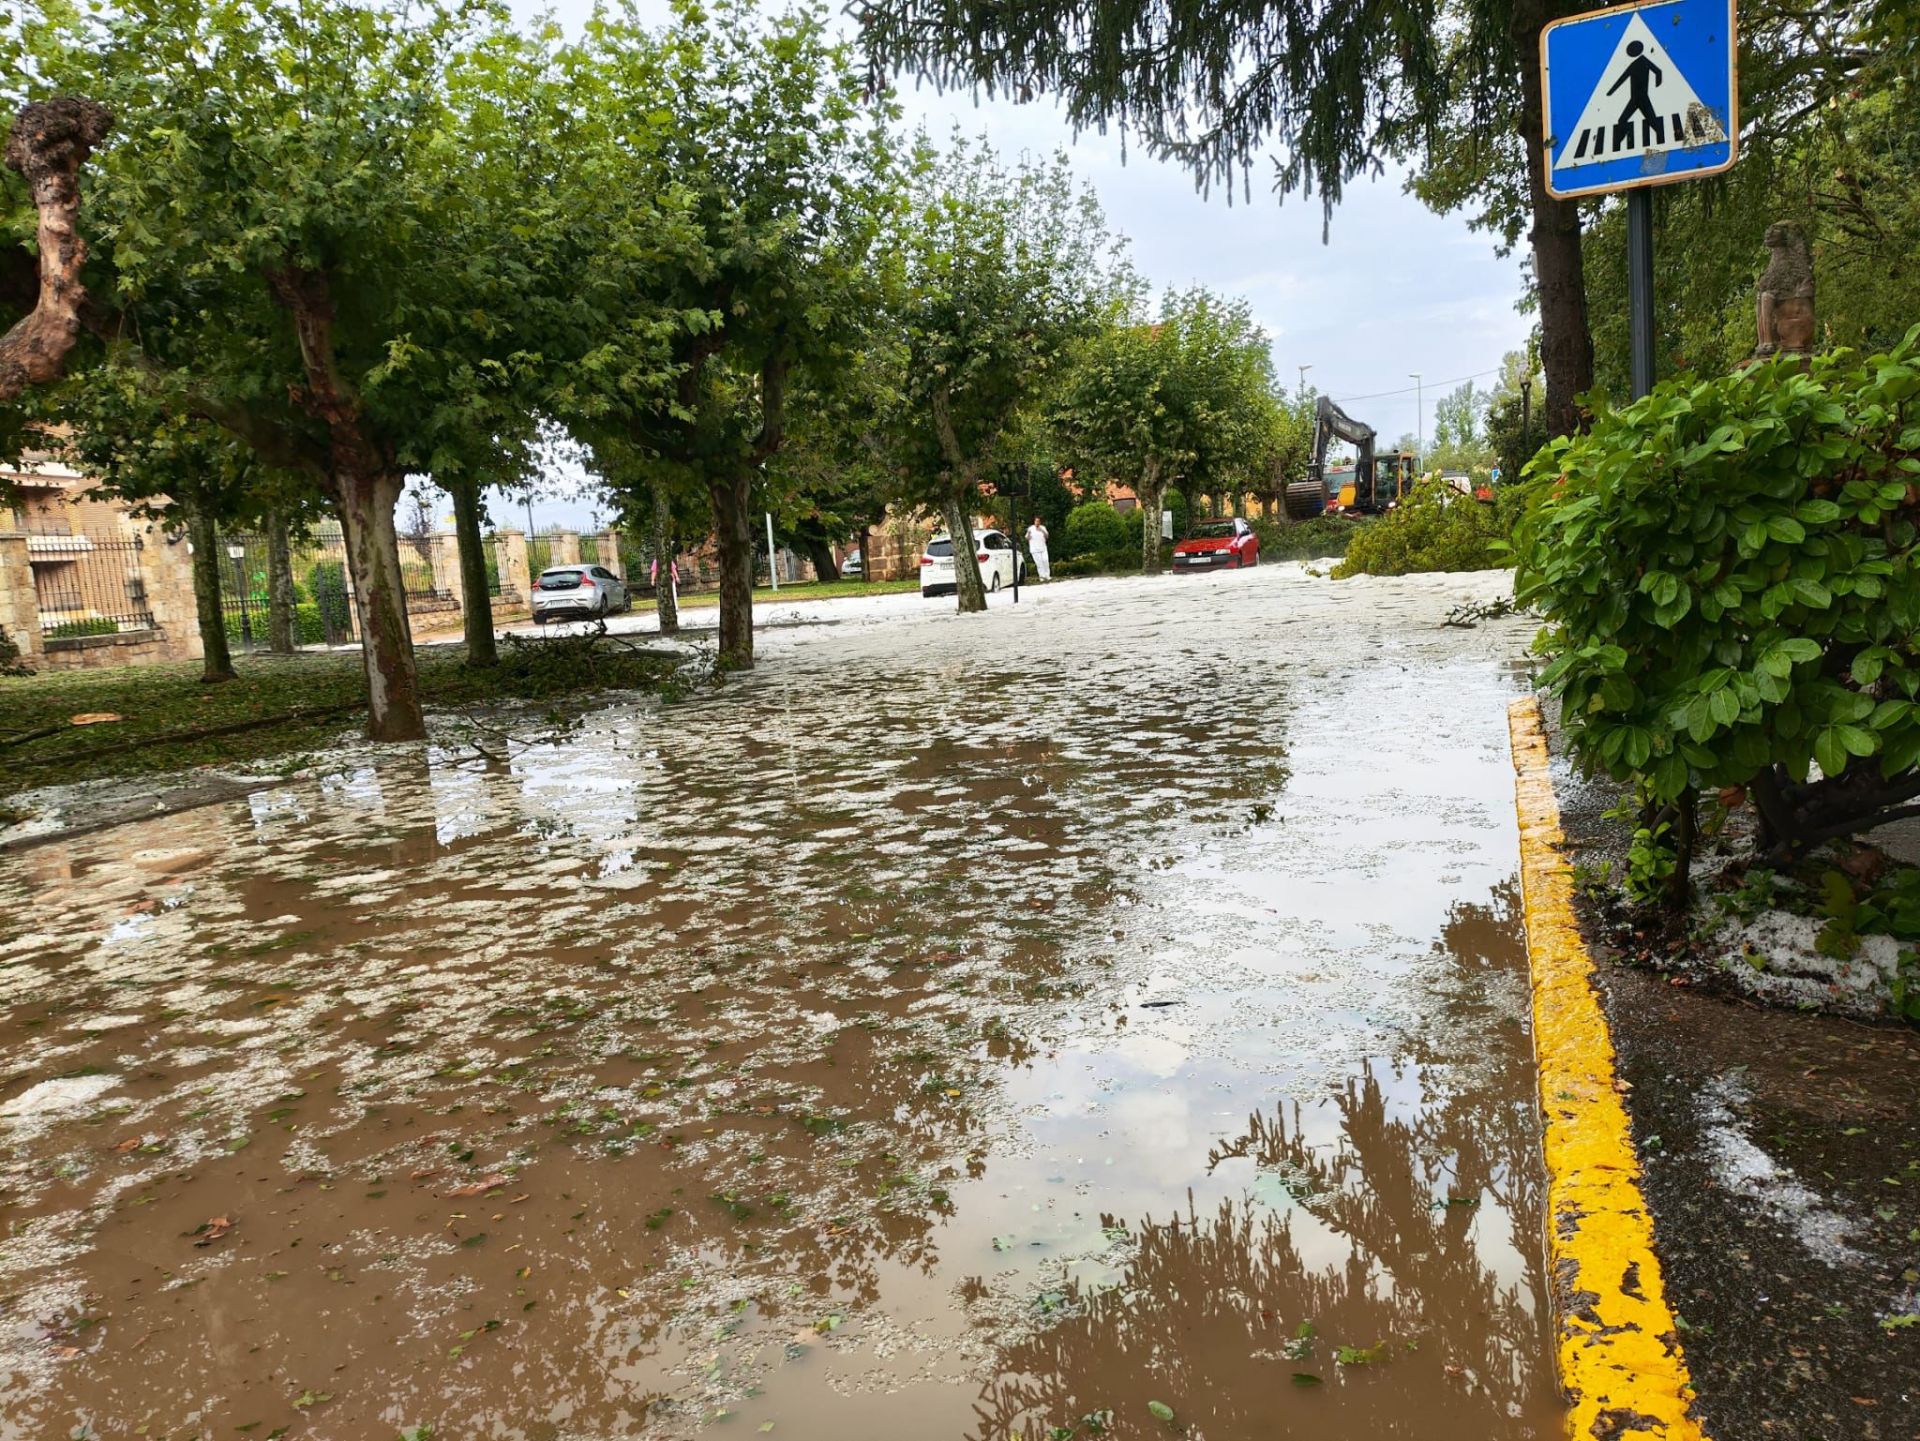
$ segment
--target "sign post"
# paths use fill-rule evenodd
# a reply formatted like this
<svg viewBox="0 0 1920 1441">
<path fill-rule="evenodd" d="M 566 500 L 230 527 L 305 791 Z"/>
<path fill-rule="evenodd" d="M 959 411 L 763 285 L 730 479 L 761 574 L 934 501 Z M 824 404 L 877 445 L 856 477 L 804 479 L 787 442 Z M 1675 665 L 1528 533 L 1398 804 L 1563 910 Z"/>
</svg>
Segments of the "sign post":
<svg viewBox="0 0 1920 1441">
<path fill-rule="evenodd" d="M 1643 0 L 1639 3 L 1589 12 L 1550 23 L 1541 34 L 1546 188 L 1556 198 L 1571 199 L 1627 190 L 1629 311 L 1633 395 L 1646 395 L 1654 380 L 1653 248 L 1650 187 L 1717 174 L 1733 166 L 1738 150 L 1737 35 L 1735 0 Z"/>
</svg>

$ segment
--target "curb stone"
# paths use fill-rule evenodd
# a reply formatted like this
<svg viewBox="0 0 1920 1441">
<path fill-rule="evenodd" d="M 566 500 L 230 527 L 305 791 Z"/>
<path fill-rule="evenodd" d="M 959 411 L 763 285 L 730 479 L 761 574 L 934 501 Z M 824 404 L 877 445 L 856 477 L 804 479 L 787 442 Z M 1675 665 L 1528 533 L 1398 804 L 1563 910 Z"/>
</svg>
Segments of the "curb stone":
<svg viewBox="0 0 1920 1441">
<path fill-rule="evenodd" d="M 1594 964 L 1573 917 L 1573 893 L 1538 702 L 1528 696 L 1508 708 L 1521 847 L 1523 903 L 1531 982 L 1534 1051 L 1539 1078 L 1548 1191 L 1548 1251 L 1558 1374 L 1570 1407 L 1568 1434 L 1577 1441 L 1624 1441 L 1638 1436 L 1673 1441 L 1707 1441 L 1690 1413 L 1694 1396 L 1675 1318 L 1669 1307 L 1615 1063 L 1615 1049 L 1594 983 Z"/>
</svg>

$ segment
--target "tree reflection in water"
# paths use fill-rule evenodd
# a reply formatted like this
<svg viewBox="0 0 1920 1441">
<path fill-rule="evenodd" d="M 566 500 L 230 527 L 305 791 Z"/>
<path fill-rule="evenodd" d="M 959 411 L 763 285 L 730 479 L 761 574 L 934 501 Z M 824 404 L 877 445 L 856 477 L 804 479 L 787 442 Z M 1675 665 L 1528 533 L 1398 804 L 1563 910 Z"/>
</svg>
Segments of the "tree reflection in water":
<svg viewBox="0 0 1920 1441">
<path fill-rule="evenodd" d="M 1492 906 L 1457 905 L 1443 939 L 1457 961 L 1425 1028 L 1398 1060 L 1369 1062 L 1327 1101 L 1252 1115 L 1243 1133 L 1216 1145 L 1207 1159 L 1212 1182 L 1239 1183 L 1238 1192 L 1203 1204 L 1189 1189 L 1184 1213 L 1134 1227 L 1137 1246 L 1121 1285 L 1101 1292 L 1068 1289 L 1061 1319 L 1011 1343 L 976 1406 L 978 1438 L 1048 1438 L 1057 1425 L 1090 1434 L 1082 1418 L 1111 1409 L 1111 1434 L 1150 1436 L 1163 1430 L 1145 1411 L 1150 1398 L 1171 1405 L 1190 1435 L 1210 1441 L 1301 1436 L 1326 1441 L 1403 1437 L 1432 1441 L 1521 1441 L 1556 1434 L 1561 1414 L 1552 1379 L 1540 1241 L 1542 1194 L 1530 1069 L 1524 1044 L 1488 1044 L 1462 1065 L 1460 1039 L 1518 1023 L 1489 997 L 1521 964 L 1511 888 L 1500 888 Z M 1340 1347 L 1375 1352 L 1339 1365 Z"/>
</svg>

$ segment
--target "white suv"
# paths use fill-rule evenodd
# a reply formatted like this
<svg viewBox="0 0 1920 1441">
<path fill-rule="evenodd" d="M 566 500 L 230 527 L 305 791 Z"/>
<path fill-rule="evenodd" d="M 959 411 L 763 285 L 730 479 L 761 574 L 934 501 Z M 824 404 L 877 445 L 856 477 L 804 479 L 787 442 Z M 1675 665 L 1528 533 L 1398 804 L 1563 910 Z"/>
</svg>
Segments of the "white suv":
<svg viewBox="0 0 1920 1441">
<path fill-rule="evenodd" d="M 1007 536 L 995 528 L 975 531 L 976 558 L 984 588 L 991 592 L 1013 583 L 1017 566 L 1019 578 L 1025 580 L 1025 563 Z M 957 587 L 952 537 L 941 531 L 930 539 L 921 558 L 921 592 L 924 597 L 956 593 Z"/>
</svg>

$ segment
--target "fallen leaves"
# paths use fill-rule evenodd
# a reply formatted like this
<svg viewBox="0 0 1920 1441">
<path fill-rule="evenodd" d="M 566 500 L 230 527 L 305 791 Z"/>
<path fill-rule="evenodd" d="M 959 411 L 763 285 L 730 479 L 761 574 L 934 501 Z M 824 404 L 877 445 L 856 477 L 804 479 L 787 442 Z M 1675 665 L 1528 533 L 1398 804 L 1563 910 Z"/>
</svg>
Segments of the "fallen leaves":
<svg viewBox="0 0 1920 1441">
<path fill-rule="evenodd" d="M 192 1231 L 184 1234 L 194 1238 L 193 1243 L 196 1247 L 207 1247 L 224 1238 L 233 1228 L 235 1223 L 229 1216 L 214 1216 Z"/>
<path fill-rule="evenodd" d="M 509 1184 L 509 1179 L 505 1174 L 493 1173 L 477 1181 L 459 1186 L 442 1193 L 445 1198 L 470 1198 L 484 1195 L 492 1191 L 503 1188 Z"/>
<path fill-rule="evenodd" d="M 121 714 L 112 712 L 83 712 L 70 716 L 70 724 L 77 727 L 116 722 L 125 719 Z"/>
</svg>

